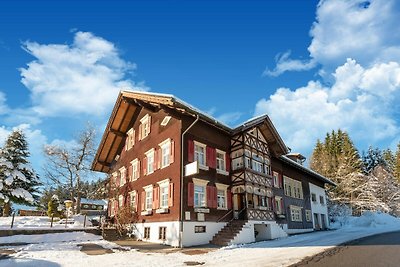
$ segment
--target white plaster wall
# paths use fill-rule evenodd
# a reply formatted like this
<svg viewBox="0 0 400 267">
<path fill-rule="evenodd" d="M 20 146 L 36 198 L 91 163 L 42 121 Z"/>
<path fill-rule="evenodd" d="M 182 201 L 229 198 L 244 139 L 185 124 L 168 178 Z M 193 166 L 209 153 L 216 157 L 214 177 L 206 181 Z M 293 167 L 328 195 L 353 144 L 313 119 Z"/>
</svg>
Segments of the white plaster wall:
<svg viewBox="0 0 400 267">
<path fill-rule="evenodd" d="M 198 221 L 200 222 L 184 222 L 183 227 L 183 240 L 182 238 L 183 246 L 185 247 L 198 245 L 207 244 L 211 241 L 214 235 L 224 227 L 227 223 L 225 222 L 210 222 L 202 221 L 204 222 Z M 206 232 L 204 233 L 195 233 L 195 226 L 206 226 Z"/>
<path fill-rule="evenodd" d="M 273 222 L 268 221 L 263 224 L 259 222 L 254 222 L 254 228 L 258 233 L 256 237 L 256 241 L 269 240 L 284 237 L 288 236 L 287 235 L 287 234 L 279 225 L 274 222 Z"/>
<path fill-rule="evenodd" d="M 133 233 L 135 237 L 141 240 L 148 242 L 164 244 L 177 247 L 179 246 L 179 221 L 171 221 L 167 222 L 159 222 L 143 223 L 139 223 L 135 224 L 136 228 Z M 166 240 L 159 240 L 159 227 L 167 227 L 166 232 Z M 150 239 L 143 239 L 144 233 L 144 227 L 150 227 Z"/>
<path fill-rule="evenodd" d="M 328 214 L 327 203 L 327 199 L 325 189 L 315 185 L 311 183 L 309 183 L 310 191 L 310 197 L 312 193 L 316 194 L 316 199 L 315 203 L 311 198 L 311 206 L 312 216 L 313 226 L 315 229 L 314 215 L 312 214 L 316 213 L 319 214 L 319 219 L 321 222 L 321 218 L 320 214 L 325 214 L 325 224 L 328 228 L 329 226 Z M 324 203 L 323 206 L 320 202 L 319 196 L 323 196 L 324 198 Z"/>
<path fill-rule="evenodd" d="M 243 226 L 242 231 L 230 242 L 233 244 L 251 243 L 256 241 L 254 231 L 254 223 L 253 223 L 249 221 Z"/>
</svg>

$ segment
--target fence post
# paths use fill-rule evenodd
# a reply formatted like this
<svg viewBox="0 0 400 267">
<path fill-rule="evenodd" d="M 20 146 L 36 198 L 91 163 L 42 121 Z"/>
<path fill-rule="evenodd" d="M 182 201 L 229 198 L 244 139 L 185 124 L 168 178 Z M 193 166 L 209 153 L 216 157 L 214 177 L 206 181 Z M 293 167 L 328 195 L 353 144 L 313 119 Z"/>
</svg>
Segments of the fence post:
<svg viewBox="0 0 400 267">
<path fill-rule="evenodd" d="M 15 212 L 14 212 L 12 217 L 11 228 L 13 228 L 15 216 Z"/>
<path fill-rule="evenodd" d="M 86 221 L 87 215 L 85 213 L 84 218 L 84 226 L 83 226 L 85 229 L 86 225 Z"/>
<path fill-rule="evenodd" d="M 51 229 L 53 226 L 54 213 L 50 214 L 52 215 L 51 218 Z"/>
</svg>

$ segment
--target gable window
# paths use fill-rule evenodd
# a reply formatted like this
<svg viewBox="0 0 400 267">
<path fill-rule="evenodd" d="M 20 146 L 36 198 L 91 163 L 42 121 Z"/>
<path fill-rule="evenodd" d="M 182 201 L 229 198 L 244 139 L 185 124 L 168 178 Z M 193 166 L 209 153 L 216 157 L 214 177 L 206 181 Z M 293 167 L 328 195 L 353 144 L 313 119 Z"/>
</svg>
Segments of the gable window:
<svg viewBox="0 0 400 267">
<path fill-rule="evenodd" d="M 148 175 L 154 172 L 154 149 L 152 149 L 150 150 L 145 153 L 147 160 L 146 171 L 147 175 Z"/>
<path fill-rule="evenodd" d="M 139 161 L 140 160 L 136 159 L 131 162 L 132 170 L 132 180 L 137 180 L 139 177 L 140 168 L 139 167 Z"/>
<path fill-rule="evenodd" d="M 140 130 L 140 140 L 142 140 L 150 134 L 151 124 L 151 115 L 150 117 L 147 113 L 140 121 L 141 123 L 139 127 L 140 127 L 139 132 Z"/>
<path fill-rule="evenodd" d="M 302 222 L 302 213 L 301 209 L 303 208 L 295 206 L 290 206 L 291 216 L 291 220 L 295 222 Z"/>
<path fill-rule="evenodd" d="M 120 175 L 120 186 L 123 186 L 126 182 L 126 169 L 127 168 L 123 167 L 119 169 Z"/>
<path fill-rule="evenodd" d="M 161 149 L 161 168 L 162 168 L 166 167 L 170 165 L 171 147 L 171 141 L 172 140 L 168 139 L 166 140 L 160 144 L 159 145 Z"/>
<path fill-rule="evenodd" d="M 320 204 L 324 205 L 325 204 L 324 197 L 323 196 L 319 196 L 320 200 Z"/>
<path fill-rule="evenodd" d="M 130 191 L 130 207 L 132 211 L 137 211 L 137 195 L 136 191 L 132 191 L 131 193 Z"/>
<path fill-rule="evenodd" d="M 198 142 L 194 141 L 194 161 L 197 161 L 199 165 L 199 166 L 206 167 L 206 152 L 205 154 L 206 149 L 206 145 L 202 144 Z"/>
<path fill-rule="evenodd" d="M 125 149 L 127 150 L 131 149 L 134 145 L 135 137 L 135 132 L 133 128 L 132 128 L 127 132 L 126 145 Z"/>
</svg>

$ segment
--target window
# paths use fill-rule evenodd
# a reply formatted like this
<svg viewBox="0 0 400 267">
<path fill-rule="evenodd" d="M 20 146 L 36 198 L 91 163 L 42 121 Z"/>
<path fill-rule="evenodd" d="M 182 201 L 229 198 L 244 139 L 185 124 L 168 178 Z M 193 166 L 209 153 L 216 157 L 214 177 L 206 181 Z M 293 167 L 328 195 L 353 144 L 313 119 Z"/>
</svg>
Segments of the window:
<svg viewBox="0 0 400 267">
<path fill-rule="evenodd" d="M 161 185 L 160 186 L 160 208 L 168 208 L 168 197 L 169 183 L 165 183 Z"/>
<path fill-rule="evenodd" d="M 205 167 L 206 165 L 206 156 L 205 151 L 206 149 L 206 145 L 199 143 L 195 141 L 194 146 L 194 161 L 197 161 L 199 165 Z"/>
<path fill-rule="evenodd" d="M 166 126 L 170 120 L 171 118 L 171 116 L 165 116 L 161 123 L 161 126 Z"/>
<path fill-rule="evenodd" d="M 226 153 L 222 151 L 218 150 L 216 150 L 216 167 L 217 171 L 226 172 L 226 168 L 225 157 Z"/>
<path fill-rule="evenodd" d="M 132 180 L 137 180 L 139 177 L 139 169 L 140 171 L 139 167 L 139 163 L 138 159 L 136 159 L 131 162 L 132 168 Z"/>
<path fill-rule="evenodd" d="M 281 197 L 279 197 L 275 196 L 275 203 L 276 213 L 279 214 L 284 214 L 283 209 L 283 202 Z"/>
<path fill-rule="evenodd" d="M 195 233 L 206 233 L 206 226 L 195 226 Z"/>
<path fill-rule="evenodd" d="M 118 199 L 118 203 L 119 207 L 122 207 L 123 206 L 123 202 L 124 198 L 123 195 L 119 195 Z"/>
<path fill-rule="evenodd" d="M 88 209 L 89 207 L 89 205 L 85 204 L 84 203 L 83 208 Z"/>
<path fill-rule="evenodd" d="M 120 175 L 120 186 L 123 186 L 126 182 L 126 169 L 127 168 L 123 167 L 119 169 Z"/>
<path fill-rule="evenodd" d="M 311 221 L 311 210 L 305 210 L 306 221 L 309 222 Z"/>
<path fill-rule="evenodd" d="M 118 182 L 117 181 L 118 177 L 118 173 L 117 172 L 113 172 L 115 173 L 112 173 L 112 186 L 113 184 L 116 188 L 118 186 Z"/>
<path fill-rule="evenodd" d="M 137 195 L 136 191 L 132 191 L 134 192 L 130 192 L 130 207 L 132 211 L 137 211 L 137 202 L 136 197 L 137 199 Z"/>
<path fill-rule="evenodd" d="M 111 202 L 110 205 L 110 215 L 113 216 L 115 215 L 115 200 L 113 199 L 109 202 Z"/>
<path fill-rule="evenodd" d="M 239 158 L 234 158 L 232 161 L 232 169 L 235 170 L 239 169 L 243 167 L 243 158 L 241 157 Z"/>
<path fill-rule="evenodd" d="M 324 197 L 323 196 L 319 196 L 320 200 L 320 202 L 323 206 L 325 204 Z"/>
<path fill-rule="evenodd" d="M 302 185 L 301 181 L 298 181 L 293 179 L 286 176 L 284 176 L 284 189 L 285 195 L 289 196 L 294 198 L 303 199 L 303 194 Z"/>
<path fill-rule="evenodd" d="M 295 222 L 302 222 L 302 214 L 301 207 L 292 206 L 290 207 L 291 215 L 291 220 Z"/>
<path fill-rule="evenodd" d="M 135 132 L 133 128 L 132 128 L 127 132 L 126 145 L 125 149 L 127 150 L 131 149 L 134 145 L 135 136 Z"/>
<path fill-rule="evenodd" d="M 194 207 L 206 207 L 206 193 L 205 186 L 195 185 L 194 186 Z"/>
<path fill-rule="evenodd" d="M 144 239 L 150 239 L 150 227 L 145 227 L 144 230 Z"/>
<path fill-rule="evenodd" d="M 311 198 L 313 202 L 316 202 L 316 194 L 315 193 L 311 193 Z"/>
<path fill-rule="evenodd" d="M 228 208 L 226 206 L 226 190 L 217 190 L 217 208 L 224 209 Z"/>
<path fill-rule="evenodd" d="M 279 176 L 278 172 L 273 171 L 273 181 L 274 187 L 278 188 L 280 187 L 279 182 Z"/>
<path fill-rule="evenodd" d="M 153 190 L 152 186 L 149 186 L 145 188 L 145 204 L 144 209 L 147 210 L 152 210 L 153 194 Z"/>
<path fill-rule="evenodd" d="M 140 127 L 141 137 L 140 139 L 142 140 L 149 135 L 150 131 L 151 123 L 151 118 L 147 113 L 140 121 L 141 123 L 139 127 Z"/>
<path fill-rule="evenodd" d="M 97 209 L 97 206 L 96 205 L 92 205 L 92 209 L 95 209 L 93 210 Z"/>
<path fill-rule="evenodd" d="M 159 227 L 159 240 L 166 240 L 166 227 Z"/>
<path fill-rule="evenodd" d="M 159 145 L 161 149 L 161 168 L 162 168 L 166 167 L 170 165 L 171 145 L 171 141 L 172 140 L 168 139 L 166 140 L 160 144 Z"/>
<path fill-rule="evenodd" d="M 154 149 L 153 149 L 149 150 L 149 151 L 145 153 L 147 160 L 147 168 L 146 166 L 147 171 L 147 175 L 148 175 L 154 172 Z"/>
</svg>

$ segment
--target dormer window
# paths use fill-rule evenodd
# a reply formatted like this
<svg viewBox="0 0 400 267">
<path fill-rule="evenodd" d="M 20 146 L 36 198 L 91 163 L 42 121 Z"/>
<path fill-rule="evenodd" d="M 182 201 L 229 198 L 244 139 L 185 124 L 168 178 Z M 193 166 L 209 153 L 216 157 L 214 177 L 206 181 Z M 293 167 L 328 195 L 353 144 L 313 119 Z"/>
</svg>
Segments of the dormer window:
<svg viewBox="0 0 400 267">
<path fill-rule="evenodd" d="M 135 132 L 133 128 L 132 128 L 127 132 L 126 145 L 126 150 L 127 150 L 131 149 L 134 145 L 135 136 Z"/>
<path fill-rule="evenodd" d="M 170 120 L 171 118 L 171 116 L 165 116 L 162 122 L 161 121 L 161 126 L 166 126 Z"/>
<path fill-rule="evenodd" d="M 147 113 L 140 121 L 141 123 L 139 127 L 140 134 L 140 138 L 138 139 L 142 140 L 150 134 L 151 126 L 151 115 L 150 117 Z"/>
</svg>

